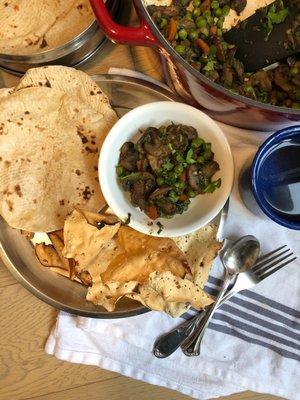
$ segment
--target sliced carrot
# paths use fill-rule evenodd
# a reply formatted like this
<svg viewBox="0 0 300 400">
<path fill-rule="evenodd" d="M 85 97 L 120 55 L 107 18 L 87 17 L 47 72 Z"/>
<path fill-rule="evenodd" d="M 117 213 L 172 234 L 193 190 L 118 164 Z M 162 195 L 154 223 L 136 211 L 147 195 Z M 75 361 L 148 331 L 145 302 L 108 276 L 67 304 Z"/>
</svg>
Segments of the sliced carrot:
<svg viewBox="0 0 300 400">
<path fill-rule="evenodd" d="M 141 172 L 143 167 L 143 163 L 142 160 L 138 160 L 136 163 L 137 168 L 139 172 Z"/>
<path fill-rule="evenodd" d="M 149 205 L 146 210 L 146 213 L 149 218 L 153 220 L 157 219 L 158 217 L 158 211 L 156 206 L 154 205 Z"/>
<path fill-rule="evenodd" d="M 186 171 L 183 171 L 180 176 L 180 180 L 181 182 L 185 182 L 187 178 L 186 175 Z"/>
<path fill-rule="evenodd" d="M 187 200 L 188 200 L 188 196 L 184 194 L 181 194 L 179 198 L 180 201 L 183 202 Z"/>
<path fill-rule="evenodd" d="M 201 13 L 206 12 L 204 11 L 209 11 L 211 7 L 211 0 L 204 0 L 204 3 L 203 1 L 200 7 Z"/>
<path fill-rule="evenodd" d="M 204 53 L 208 53 L 210 52 L 210 48 L 209 46 L 203 39 L 199 38 L 196 41 L 196 43 L 197 47 L 203 51 Z"/>
<path fill-rule="evenodd" d="M 171 18 L 168 25 L 168 32 L 167 30 L 168 35 L 167 39 L 170 41 L 172 41 L 174 40 L 177 33 L 177 22 L 172 18 Z"/>
<path fill-rule="evenodd" d="M 211 34 L 216 35 L 217 33 L 217 26 L 216 25 L 212 25 L 210 28 L 210 30 Z"/>
</svg>

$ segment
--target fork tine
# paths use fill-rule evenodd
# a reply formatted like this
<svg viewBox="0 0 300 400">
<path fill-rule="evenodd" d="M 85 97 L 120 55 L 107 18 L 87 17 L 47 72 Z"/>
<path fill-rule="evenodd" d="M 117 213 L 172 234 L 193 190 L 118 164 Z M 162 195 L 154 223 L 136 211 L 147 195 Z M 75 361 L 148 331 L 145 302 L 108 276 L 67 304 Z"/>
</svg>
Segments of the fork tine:
<svg viewBox="0 0 300 400">
<path fill-rule="evenodd" d="M 278 259 L 277 259 L 271 263 L 267 260 L 261 267 L 259 270 L 255 271 L 255 274 L 258 276 L 262 275 L 266 272 L 270 270 L 272 268 L 288 258 L 289 257 L 295 255 L 291 252 L 288 254 L 286 254 L 282 257 Z"/>
<path fill-rule="evenodd" d="M 279 270 L 292 262 L 298 258 L 295 255 L 293 258 L 286 261 L 279 265 L 276 263 L 273 264 L 278 265 L 277 267 L 272 269 L 273 270 L 267 270 L 269 271 L 265 273 L 260 276 L 259 277 L 260 281 L 265 279 L 266 278 Z"/>
<path fill-rule="evenodd" d="M 287 247 L 287 245 L 284 245 L 266 254 L 261 256 L 257 259 L 257 263 L 261 262 L 262 261 L 268 257 L 272 255 L 278 251 L 282 250 L 285 247 Z"/>
<path fill-rule="evenodd" d="M 278 249 L 270 253 L 266 254 L 260 262 L 255 264 L 252 268 L 252 271 L 255 272 L 259 272 L 260 268 L 265 266 L 268 263 L 276 259 L 286 253 L 290 251 L 290 249 L 288 248 L 283 251 L 279 253 L 274 255 L 273 257 L 269 258 L 270 255 L 272 255 L 280 249 Z M 286 247 L 285 245 L 284 247 Z"/>
</svg>

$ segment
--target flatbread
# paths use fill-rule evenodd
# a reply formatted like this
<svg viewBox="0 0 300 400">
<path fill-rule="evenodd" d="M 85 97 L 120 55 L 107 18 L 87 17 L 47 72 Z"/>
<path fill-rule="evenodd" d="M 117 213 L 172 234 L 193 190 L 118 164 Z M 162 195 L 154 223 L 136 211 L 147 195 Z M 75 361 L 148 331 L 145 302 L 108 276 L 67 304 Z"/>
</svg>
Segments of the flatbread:
<svg viewBox="0 0 300 400">
<path fill-rule="evenodd" d="M 42 0 L 4 0 L 0 0 L 0 53 L 9 54 L 25 55 L 38 53 L 61 46 L 71 40 L 85 30 L 94 20 L 94 15 L 88 0 Z"/>
<path fill-rule="evenodd" d="M 42 67 L 42 73 L 35 69 L 28 72 L 13 92 L 0 98 L 0 213 L 10 226 L 32 232 L 40 231 L 47 232 L 61 229 L 68 214 L 76 207 L 82 207 L 87 210 L 97 212 L 105 203 L 98 180 L 97 166 L 100 148 L 109 130 L 117 119 L 116 115 L 110 106 L 107 98 L 88 76 L 82 72 L 64 67 Z M 65 86 L 61 83 L 65 75 Z M 92 95 L 92 89 L 98 92 Z"/>
</svg>

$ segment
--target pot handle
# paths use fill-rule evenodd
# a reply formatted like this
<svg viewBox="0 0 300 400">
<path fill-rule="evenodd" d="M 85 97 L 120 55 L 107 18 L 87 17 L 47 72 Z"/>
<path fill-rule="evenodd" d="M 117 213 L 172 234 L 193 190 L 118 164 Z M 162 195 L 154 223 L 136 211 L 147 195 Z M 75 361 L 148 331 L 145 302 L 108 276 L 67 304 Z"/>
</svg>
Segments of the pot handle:
<svg viewBox="0 0 300 400">
<path fill-rule="evenodd" d="M 106 35 L 109 39 L 116 43 L 134 45 L 150 46 L 154 46 L 158 45 L 158 41 L 152 33 L 147 23 L 144 19 L 140 19 L 140 27 L 127 27 L 120 25 L 113 21 L 104 3 L 104 0 L 90 0 L 91 5 L 98 21 L 102 29 Z"/>
</svg>

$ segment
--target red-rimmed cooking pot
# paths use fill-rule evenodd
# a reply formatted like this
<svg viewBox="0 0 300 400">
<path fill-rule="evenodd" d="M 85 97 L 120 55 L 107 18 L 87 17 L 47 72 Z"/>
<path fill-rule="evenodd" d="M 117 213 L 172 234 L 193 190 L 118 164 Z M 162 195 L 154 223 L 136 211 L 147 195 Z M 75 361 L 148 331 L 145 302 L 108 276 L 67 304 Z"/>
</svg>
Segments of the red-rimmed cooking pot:
<svg viewBox="0 0 300 400">
<path fill-rule="evenodd" d="M 283 107 L 277 107 L 258 102 L 233 93 L 208 79 L 202 74 L 191 66 L 181 57 L 175 51 L 161 33 L 152 20 L 142 0 L 133 0 L 140 20 L 140 27 L 123 27 L 113 21 L 106 8 L 103 0 L 90 0 L 97 19 L 103 31 L 113 42 L 132 45 L 152 46 L 158 50 L 162 57 L 165 77 L 169 85 L 182 97 L 184 101 L 203 110 L 215 119 L 239 127 L 266 131 L 277 130 L 282 127 L 300 122 L 300 111 Z"/>
</svg>

